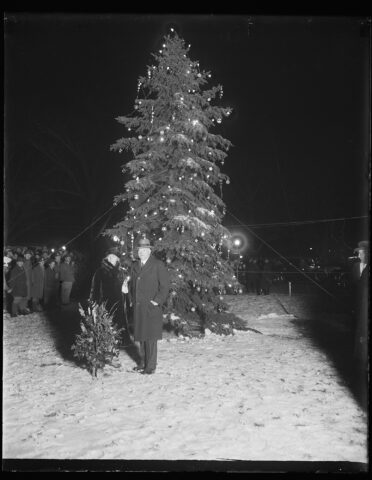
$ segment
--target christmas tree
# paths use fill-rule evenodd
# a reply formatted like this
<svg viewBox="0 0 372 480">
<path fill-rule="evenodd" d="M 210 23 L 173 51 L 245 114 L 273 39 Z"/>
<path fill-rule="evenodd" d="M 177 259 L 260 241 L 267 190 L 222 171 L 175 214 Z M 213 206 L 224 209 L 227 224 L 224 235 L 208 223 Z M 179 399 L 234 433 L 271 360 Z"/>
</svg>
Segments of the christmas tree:
<svg viewBox="0 0 372 480">
<path fill-rule="evenodd" d="M 221 223 L 226 210 L 222 197 L 222 182 L 230 183 L 228 176 L 220 172 L 232 143 L 217 133 L 211 133 L 233 111 L 229 107 L 214 105 L 223 95 L 223 87 L 219 85 L 208 87 L 212 73 L 199 69 L 199 62 L 190 60 L 189 55 L 190 46 L 171 29 L 158 53 L 152 54 L 156 64 L 147 66 L 147 75 L 138 78 L 137 93 L 133 112 L 129 115 L 118 117 L 117 121 L 124 125 L 129 135 L 111 144 L 111 150 L 121 153 L 127 151 L 131 152 L 131 159 L 123 165 L 123 172 L 131 176 L 125 184 L 125 192 L 115 197 L 115 203 L 127 202 L 128 208 L 125 219 L 104 232 L 123 244 L 123 254 L 130 255 L 138 238 L 145 236 L 153 241 L 155 254 L 166 262 L 171 276 L 171 290 L 166 310 L 178 314 L 184 324 L 201 323 L 210 315 L 227 310 L 222 295 L 226 288 L 241 290 L 231 266 L 224 255 L 225 246 L 231 241 L 230 233 Z"/>
</svg>

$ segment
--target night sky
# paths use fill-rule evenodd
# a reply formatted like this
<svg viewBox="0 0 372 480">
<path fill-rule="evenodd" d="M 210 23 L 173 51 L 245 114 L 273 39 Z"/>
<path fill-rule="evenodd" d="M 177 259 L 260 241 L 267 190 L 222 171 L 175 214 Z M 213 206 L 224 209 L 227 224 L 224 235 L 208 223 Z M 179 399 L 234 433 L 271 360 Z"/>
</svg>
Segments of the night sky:
<svg viewBox="0 0 372 480">
<path fill-rule="evenodd" d="M 304 245 L 322 236 L 326 223 L 298 226 L 252 228 L 257 237 L 242 227 L 234 227 L 240 223 L 250 225 L 355 217 L 370 214 L 366 197 L 368 190 L 369 120 L 369 39 L 364 26 L 365 18 L 356 16 L 324 17 L 265 16 L 189 15 L 39 15 L 7 13 L 5 24 L 5 116 L 6 202 L 10 204 L 30 189 L 32 201 L 25 200 L 25 217 L 35 226 L 9 237 L 9 243 L 67 241 L 86 227 L 91 219 L 80 210 L 81 200 L 62 191 L 71 180 L 64 177 L 62 165 L 50 172 L 45 148 L 57 153 L 56 160 L 74 164 L 72 150 L 61 146 L 61 136 L 88 161 L 90 181 L 84 185 L 87 196 L 93 195 L 97 217 L 112 205 L 113 197 L 123 191 L 124 179 L 120 167 L 128 157 L 111 152 L 108 146 L 127 133 L 114 117 L 130 113 L 133 109 L 138 77 L 146 74 L 146 66 L 153 64 L 151 53 L 158 51 L 171 25 L 191 45 L 190 59 L 199 60 L 201 69 L 212 71 L 212 84 L 222 84 L 225 90 L 221 105 L 233 107 L 234 113 L 219 126 L 218 132 L 234 144 L 225 162 L 224 172 L 230 176 L 231 183 L 222 189 L 228 212 L 223 222 L 227 226 L 246 233 L 253 247 L 257 248 L 258 237 L 278 248 L 284 248 L 290 241 Z M 355 220 L 327 224 L 334 239 L 350 247 L 364 235 L 365 223 Z M 111 223 L 125 212 L 116 211 L 110 218 Z"/>
</svg>

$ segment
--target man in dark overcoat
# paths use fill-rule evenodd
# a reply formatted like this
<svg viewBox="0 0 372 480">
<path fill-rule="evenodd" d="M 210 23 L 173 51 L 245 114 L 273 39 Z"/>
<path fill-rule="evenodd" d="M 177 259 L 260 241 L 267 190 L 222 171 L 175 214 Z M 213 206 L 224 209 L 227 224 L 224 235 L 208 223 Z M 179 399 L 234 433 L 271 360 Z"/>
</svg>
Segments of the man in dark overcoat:
<svg viewBox="0 0 372 480">
<path fill-rule="evenodd" d="M 141 363 L 135 368 L 145 374 L 151 374 L 155 372 L 157 361 L 157 341 L 162 338 L 163 321 L 162 306 L 165 302 L 169 292 L 170 284 L 170 280 L 168 271 L 163 263 L 152 255 L 152 246 L 147 238 L 139 239 L 138 250 L 139 261 L 134 263 L 129 283 L 133 305 L 134 329 L 134 340 L 140 343 L 140 349 Z"/>
<path fill-rule="evenodd" d="M 360 241 L 355 251 L 359 258 L 359 262 L 354 263 L 352 275 L 354 283 L 354 304 L 355 326 L 355 357 L 358 358 L 365 363 L 367 362 L 368 322 L 368 305 L 369 283 L 369 241 Z"/>
<path fill-rule="evenodd" d="M 354 291 L 354 357 L 356 370 L 355 371 L 354 381 L 356 382 L 363 402 L 367 405 L 368 379 L 368 368 L 369 312 L 369 241 L 360 241 L 354 252 L 358 255 L 359 261 L 354 264 L 352 270 L 352 276 Z"/>
<path fill-rule="evenodd" d="M 19 255 L 16 261 L 16 265 L 12 269 L 10 273 L 10 277 L 9 284 L 10 289 L 13 299 L 11 310 L 11 316 L 16 318 L 18 314 L 24 314 L 29 313 L 27 310 L 27 280 L 26 273 L 24 267 L 24 259 L 22 255 Z"/>
</svg>

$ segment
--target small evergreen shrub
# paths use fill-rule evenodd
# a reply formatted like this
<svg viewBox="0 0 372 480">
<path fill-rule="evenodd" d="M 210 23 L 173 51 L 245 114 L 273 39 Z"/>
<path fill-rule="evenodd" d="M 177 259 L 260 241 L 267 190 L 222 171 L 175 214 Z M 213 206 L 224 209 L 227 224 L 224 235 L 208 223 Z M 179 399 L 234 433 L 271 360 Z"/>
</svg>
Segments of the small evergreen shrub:
<svg viewBox="0 0 372 480">
<path fill-rule="evenodd" d="M 94 304 L 88 306 L 86 312 L 79 303 L 79 311 L 82 318 L 80 323 L 81 333 L 76 335 L 74 344 L 72 346 L 73 353 L 86 367 L 93 376 L 97 378 L 97 373 L 98 369 L 103 369 L 105 365 L 112 363 L 113 359 L 118 357 L 119 351 L 118 345 L 120 341 L 120 335 L 123 329 L 116 327 L 113 323 L 113 315 L 109 313 L 106 309 L 105 303 L 100 305 Z"/>
</svg>

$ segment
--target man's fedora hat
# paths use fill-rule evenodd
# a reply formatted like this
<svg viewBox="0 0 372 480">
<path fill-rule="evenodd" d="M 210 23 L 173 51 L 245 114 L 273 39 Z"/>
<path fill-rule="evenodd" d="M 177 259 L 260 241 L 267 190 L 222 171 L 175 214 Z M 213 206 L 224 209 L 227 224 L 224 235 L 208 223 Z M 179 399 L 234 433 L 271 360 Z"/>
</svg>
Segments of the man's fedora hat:
<svg viewBox="0 0 372 480">
<path fill-rule="evenodd" d="M 363 250 L 368 251 L 369 249 L 369 242 L 368 240 L 365 240 L 358 242 L 358 247 L 354 249 L 354 252 L 359 252 L 357 251 Z"/>
<path fill-rule="evenodd" d="M 150 242 L 149 239 L 145 238 L 141 238 L 138 243 L 138 248 L 148 248 L 152 249 L 153 247 Z"/>
</svg>

